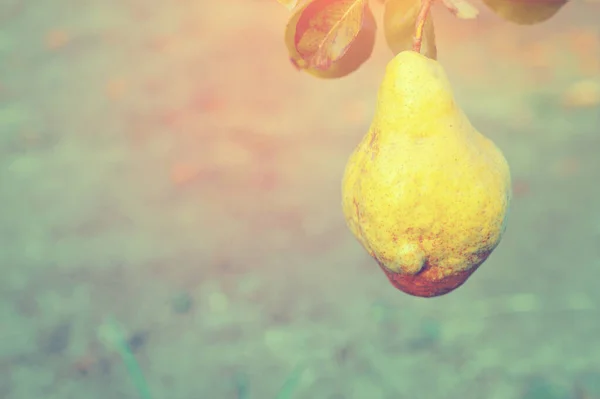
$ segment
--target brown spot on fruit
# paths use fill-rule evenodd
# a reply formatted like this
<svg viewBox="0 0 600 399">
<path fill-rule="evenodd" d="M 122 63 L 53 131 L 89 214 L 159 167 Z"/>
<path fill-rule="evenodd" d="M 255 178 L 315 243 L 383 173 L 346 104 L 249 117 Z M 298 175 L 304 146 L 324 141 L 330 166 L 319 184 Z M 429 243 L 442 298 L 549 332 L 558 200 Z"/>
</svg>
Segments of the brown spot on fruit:
<svg viewBox="0 0 600 399">
<path fill-rule="evenodd" d="M 379 133 L 377 130 L 373 130 L 371 134 L 371 135 L 369 143 L 369 147 L 371 158 L 372 161 L 376 156 L 379 151 L 379 147 L 378 143 Z"/>
<path fill-rule="evenodd" d="M 393 272 L 387 269 L 379 264 L 394 287 L 410 295 L 420 297 L 434 297 L 446 294 L 454 290 L 462 285 L 479 266 L 476 266 L 466 270 L 453 273 L 444 277 L 439 274 L 439 269 L 426 265 L 421 272 L 413 275 Z"/>
</svg>

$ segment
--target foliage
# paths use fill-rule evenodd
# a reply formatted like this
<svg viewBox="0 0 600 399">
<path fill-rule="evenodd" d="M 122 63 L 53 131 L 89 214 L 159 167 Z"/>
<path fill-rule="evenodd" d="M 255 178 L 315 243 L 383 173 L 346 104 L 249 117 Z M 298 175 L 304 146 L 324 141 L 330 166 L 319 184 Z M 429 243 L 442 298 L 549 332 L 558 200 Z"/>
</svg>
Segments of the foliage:
<svg viewBox="0 0 600 399">
<path fill-rule="evenodd" d="M 337 78 L 345 76 L 359 68 L 371 55 L 374 47 L 377 25 L 369 0 L 277 0 L 293 12 L 285 32 L 285 40 L 293 66 L 320 78 Z M 437 55 L 433 17 L 428 13 L 430 4 L 437 1 L 459 18 L 466 19 L 476 18 L 478 10 L 465 0 L 376 0 L 385 3 L 382 21 L 387 44 L 394 54 L 411 49 L 421 52 L 429 58 L 436 59 Z M 519 24 L 533 24 L 542 22 L 555 15 L 568 0 L 482 0 L 495 14 L 508 21 Z"/>
<path fill-rule="evenodd" d="M 305 70 L 315 76 L 327 78 L 336 78 L 344 76 L 355 70 L 365 61 L 369 58 L 375 44 L 376 22 L 366 0 L 313 0 L 298 7 L 287 25 L 285 39 L 292 63 L 299 69 Z"/>
</svg>

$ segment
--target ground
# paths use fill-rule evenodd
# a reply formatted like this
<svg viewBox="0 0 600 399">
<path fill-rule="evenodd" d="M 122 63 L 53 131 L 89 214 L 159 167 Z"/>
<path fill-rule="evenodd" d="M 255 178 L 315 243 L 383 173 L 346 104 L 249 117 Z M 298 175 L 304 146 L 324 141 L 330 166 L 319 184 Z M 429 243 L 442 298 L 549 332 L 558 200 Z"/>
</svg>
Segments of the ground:
<svg viewBox="0 0 600 399">
<path fill-rule="evenodd" d="M 479 399 L 600 398 L 600 331 L 598 275 L 600 264 L 600 157 L 600 109 L 594 97 L 600 74 L 600 3 L 574 0 L 549 22 L 533 27 L 521 27 L 500 20 L 476 2 L 482 13 L 476 21 L 460 21 L 439 8 L 435 10 L 440 62 L 446 67 L 459 102 L 476 127 L 501 147 L 511 165 L 515 192 L 507 231 L 501 245 L 461 289 L 436 299 L 413 298 L 394 289 L 346 228 L 340 209 L 340 181 L 346 158 L 370 125 L 378 85 L 391 55 L 380 35 L 373 57 L 360 70 L 340 80 L 324 81 L 296 71 L 289 62 L 282 38 L 289 12 L 274 0 L 251 1 L 57 0 L 50 2 L 0 1 L 0 327 L 0 399 L 147 398 L 125 349 L 134 352 L 153 398 L 314 399 L 474 398 Z M 577 84 L 590 94 L 576 94 Z M 290 390 L 278 391 L 287 380 Z"/>
</svg>

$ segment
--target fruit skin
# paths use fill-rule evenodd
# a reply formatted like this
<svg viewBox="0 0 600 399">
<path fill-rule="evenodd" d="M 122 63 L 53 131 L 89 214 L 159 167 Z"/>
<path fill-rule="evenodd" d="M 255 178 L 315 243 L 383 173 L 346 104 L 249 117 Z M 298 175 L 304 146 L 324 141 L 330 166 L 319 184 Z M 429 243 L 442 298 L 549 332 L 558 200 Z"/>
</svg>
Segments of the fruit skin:
<svg viewBox="0 0 600 399">
<path fill-rule="evenodd" d="M 484 262 L 499 243 L 504 232 L 511 193 L 510 170 L 504 157 L 494 143 L 475 130 L 455 101 L 445 72 L 438 62 L 413 51 L 400 52 L 388 65 L 379 90 L 376 111 L 370 129 L 348 159 L 342 183 L 342 206 L 348 227 L 362 245 L 378 263 L 395 287 L 413 296 L 432 297 L 445 294 L 459 287 Z"/>
</svg>

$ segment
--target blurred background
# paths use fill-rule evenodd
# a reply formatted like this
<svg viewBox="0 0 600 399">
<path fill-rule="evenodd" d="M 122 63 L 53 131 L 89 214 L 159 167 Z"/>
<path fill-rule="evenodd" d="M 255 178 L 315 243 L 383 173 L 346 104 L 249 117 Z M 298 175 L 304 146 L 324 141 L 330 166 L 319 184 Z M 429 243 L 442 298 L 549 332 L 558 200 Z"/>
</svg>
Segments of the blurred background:
<svg viewBox="0 0 600 399">
<path fill-rule="evenodd" d="M 340 182 L 347 157 L 369 127 L 384 66 L 392 57 L 381 34 L 372 58 L 356 72 L 340 80 L 321 80 L 295 70 L 289 61 L 282 35 L 290 13 L 274 0 L 239 1 L 75 0 L 36 1 L 2 0 L 0 8 L 0 399 L 68 398 L 269 399 L 514 399 L 600 399 L 600 156 L 600 2 L 573 0 L 548 22 L 527 28 L 501 20 L 476 1 L 481 16 L 475 21 L 458 20 L 439 6 L 435 8 L 439 59 L 446 68 L 461 106 L 476 127 L 503 149 L 513 172 L 514 197 L 507 231 L 500 246 L 464 286 L 449 295 L 432 299 L 414 298 L 395 290 L 346 228 L 341 211 Z"/>
</svg>

